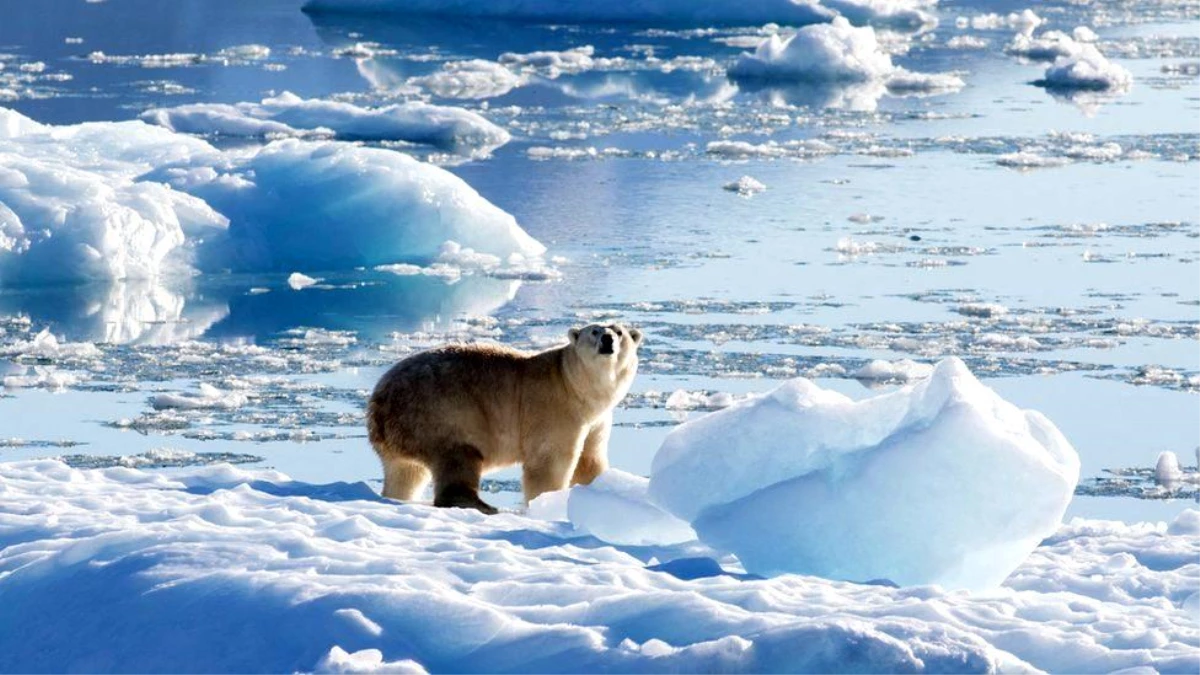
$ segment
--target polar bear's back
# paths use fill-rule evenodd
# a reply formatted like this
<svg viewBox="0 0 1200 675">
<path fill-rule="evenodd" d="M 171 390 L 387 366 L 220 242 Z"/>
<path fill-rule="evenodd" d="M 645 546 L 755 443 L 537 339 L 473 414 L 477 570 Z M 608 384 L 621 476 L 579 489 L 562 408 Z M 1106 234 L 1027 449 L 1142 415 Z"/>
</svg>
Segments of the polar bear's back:
<svg viewBox="0 0 1200 675">
<path fill-rule="evenodd" d="M 371 397 L 367 412 L 369 439 L 381 456 L 393 455 L 420 456 L 442 446 L 464 444 L 480 448 L 504 449 L 516 442 L 519 434 L 519 410 L 523 382 L 539 370 L 544 354 L 530 354 L 498 345 L 449 345 L 418 353 L 399 362 L 382 376 Z M 516 461 L 503 451 L 497 461 Z"/>
</svg>

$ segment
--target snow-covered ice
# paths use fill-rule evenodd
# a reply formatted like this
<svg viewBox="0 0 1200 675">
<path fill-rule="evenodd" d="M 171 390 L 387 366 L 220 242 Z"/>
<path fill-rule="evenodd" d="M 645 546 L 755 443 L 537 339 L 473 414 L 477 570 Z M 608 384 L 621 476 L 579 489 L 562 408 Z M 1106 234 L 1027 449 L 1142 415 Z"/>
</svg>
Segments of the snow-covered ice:
<svg viewBox="0 0 1200 675">
<path fill-rule="evenodd" d="M 381 500 L 365 483 L 308 484 L 275 472 L 220 466 L 153 473 L 125 467 L 81 471 L 52 460 L 0 463 L 0 643 L 6 669 L 17 671 L 207 672 L 558 671 L 691 672 L 990 672 L 1000 671 L 1109 672 L 1125 669 L 1194 672 L 1200 663 L 1200 633 L 1195 625 L 1200 515 L 1188 510 L 1168 525 L 1076 520 L 1052 532 L 1001 588 L 981 596 L 927 586 L 907 589 L 854 584 L 792 574 L 761 581 L 737 573 L 693 542 L 674 546 L 626 547 L 579 536 L 569 523 L 545 522 L 507 513 L 496 516 Z"/>
<path fill-rule="evenodd" d="M 452 151 L 479 156 L 485 155 L 510 140 L 510 134 L 477 113 L 460 108 L 413 102 L 366 108 L 345 102 L 301 98 L 289 91 L 254 103 L 223 104 L 213 103 L 197 103 L 168 108 L 157 108 L 143 112 L 140 119 L 178 132 L 194 134 L 263 137 L 324 135 L 350 140 L 391 140 L 430 145 Z"/>
<path fill-rule="evenodd" d="M 901 91 L 943 91 L 961 88 L 964 82 L 953 74 L 927 74 L 911 72 L 894 65 L 889 54 L 883 50 L 872 27 L 856 27 L 844 18 L 838 17 L 830 23 L 803 27 L 789 37 L 783 38 L 776 34 L 766 37 L 752 54 L 743 54 L 729 70 L 729 76 L 737 80 L 765 82 L 801 82 L 813 84 L 845 84 L 878 82 Z"/>
<path fill-rule="evenodd" d="M 1036 412 L 1019 410 L 979 382 L 959 359 L 941 361 L 927 379 L 893 392 L 856 402 L 804 379 L 792 380 L 770 393 L 681 425 L 669 434 L 653 460 L 649 496 L 671 513 L 691 523 L 705 544 L 735 553 L 749 572 L 767 575 L 792 572 L 859 581 L 882 579 L 904 585 L 937 583 L 947 587 L 980 589 L 997 586 L 1060 521 L 1079 478 L 1079 460 L 1073 448 L 1050 421 Z"/>
</svg>

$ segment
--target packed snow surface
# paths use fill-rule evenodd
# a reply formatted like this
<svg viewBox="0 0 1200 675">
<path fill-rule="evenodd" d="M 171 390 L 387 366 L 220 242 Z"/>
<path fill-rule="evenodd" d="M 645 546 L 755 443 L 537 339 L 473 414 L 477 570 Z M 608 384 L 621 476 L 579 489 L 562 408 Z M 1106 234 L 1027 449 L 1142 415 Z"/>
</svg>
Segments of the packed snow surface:
<svg viewBox="0 0 1200 675">
<path fill-rule="evenodd" d="M 559 672 L 567 664 L 577 672 L 977 672 L 996 671 L 1107 672 L 1135 668 L 1194 673 L 1200 663 L 1200 634 L 1194 620 L 1200 552 L 1198 513 L 1187 510 L 1169 525 L 1077 520 L 1051 534 L 1000 589 L 981 597 L 927 586 L 905 589 L 788 575 L 760 581 L 730 570 L 698 544 L 630 548 L 579 535 L 570 523 L 545 522 L 507 513 L 496 516 L 382 500 L 364 483 L 319 485 L 296 482 L 274 471 L 243 471 L 227 465 L 153 473 L 126 467 L 80 471 L 53 460 L 0 463 L 0 641 L 4 671 L 171 672 Z"/>
<path fill-rule="evenodd" d="M 1049 420 L 1037 412 L 1020 410 L 977 381 L 961 360 L 950 358 L 940 362 L 926 380 L 896 391 L 857 402 L 805 379 L 791 380 L 772 392 L 681 425 L 669 434 L 653 460 L 649 496 L 667 511 L 691 523 L 704 543 L 736 554 L 748 571 L 766 576 L 790 572 L 863 582 L 882 578 L 901 585 L 936 584 L 952 588 L 984 589 L 999 585 L 1041 540 L 1057 529 L 1079 477 L 1079 459 L 1073 448 Z"/>
<path fill-rule="evenodd" d="M 964 85 L 958 76 L 946 74 L 929 75 L 907 71 L 894 65 L 889 54 L 882 49 L 874 29 L 870 27 L 855 27 L 842 16 L 829 23 L 805 26 L 789 37 L 770 35 L 761 42 L 752 54 L 743 54 L 729 70 L 730 77 L 741 80 L 776 82 L 800 82 L 814 84 L 848 84 L 868 82 L 882 82 L 893 88 L 907 91 L 956 89 Z"/>
<path fill-rule="evenodd" d="M 413 102 L 368 109 L 344 102 L 301 98 L 288 91 L 257 103 L 220 104 L 216 103 L 198 103 L 146 111 L 141 116 L 142 120 L 180 132 L 193 134 L 256 137 L 323 135 L 350 140 L 392 140 L 431 145 L 448 150 L 484 154 L 508 142 L 509 133 L 476 113 L 464 109 Z"/>
<path fill-rule="evenodd" d="M 202 140 L 141 122 L 99 122 L 57 127 L 40 124 L 0 107 L 0 286 L 107 279 L 148 279 L 195 270 L 276 271 L 339 269 L 403 262 L 426 263 L 436 259 L 447 240 L 500 259 L 538 257 L 545 248 L 527 235 L 510 215 L 493 205 L 454 174 L 399 152 L 334 141 L 310 142 L 291 138 L 259 147 L 219 150 Z"/>
</svg>

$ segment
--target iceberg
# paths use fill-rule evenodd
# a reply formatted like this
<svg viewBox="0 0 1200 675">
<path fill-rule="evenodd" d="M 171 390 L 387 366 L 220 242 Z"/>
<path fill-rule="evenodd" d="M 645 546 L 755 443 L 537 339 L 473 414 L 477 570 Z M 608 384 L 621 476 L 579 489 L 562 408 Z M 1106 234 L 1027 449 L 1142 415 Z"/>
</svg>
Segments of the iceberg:
<svg viewBox="0 0 1200 675">
<path fill-rule="evenodd" d="M 220 150 L 200 139 L 139 121 L 47 126 L 0 107 L 0 287 L 187 276 L 197 271 L 279 271 L 344 269 L 401 262 L 425 264 L 436 260 L 447 240 L 501 260 L 537 258 L 546 249 L 522 230 L 515 220 L 448 171 L 396 151 L 335 141 L 278 140 L 262 147 Z"/>
<path fill-rule="evenodd" d="M 148 110 L 139 117 L 143 120 L 181 133 L 246 137 L 275 137 L 330 136 L 347 140 L 387 140 L 429 145 L 446 150 L 479 156 L 485 155 L 509 141 L 511 137 L 508 132 L 476 113 L 460 108 L 411 102 L 375 108 L 366 108 L 343 102 L 317 99 L 303 99 L 288 91 L 257 103 L 220 104 L 200 103 Z"/>
<path fill-rule="evenodd" d="M 883 579 L 902 585 L 938 584 L 950 588 L 985 589 L 998 585 L 1058 526 L 1079 478 L 1079 456 L 1049 419 L 1034 411 L 1022 411 L 979 382 L 959 359 L 949 358 L 939 363 L 925 381 L 859 402 L 803 379 L 791 380 L 772 392 L 679 426 L 667 436 L 653 461 L 649 492 L 652 501 L 693 526 L 703 543 L 736 554 L 749 572 L 767 576 L 793 572 L 861 582 Z"/>
</svg>

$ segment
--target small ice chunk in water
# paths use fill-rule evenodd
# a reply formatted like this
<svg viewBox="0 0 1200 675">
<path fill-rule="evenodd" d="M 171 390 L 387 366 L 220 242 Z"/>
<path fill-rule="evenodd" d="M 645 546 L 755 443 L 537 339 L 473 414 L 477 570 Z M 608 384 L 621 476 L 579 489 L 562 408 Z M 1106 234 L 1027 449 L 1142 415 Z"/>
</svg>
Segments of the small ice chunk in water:
<svg viewBox="0 0 1200 675">
<path fill-rule="evenodd" d="M 1174 452 L 1168 451 L 1164 451 L 1159 456 L 1156 463 L 1155 472 L 1155 480 L 1161 484 L 1166 484 L 1178 482 L 1183 476 L 1178 459 Z"/>
<path fill-rule="evenodd" d="M 294 273 L 290 274 L 287 280 L 288 285 L 294 290 L 301 290 L 316 284 L 320 280 L 295 271 Z"/>
<path fill-rule="evenodd" d="M 199 393 L 162 393 L 154 395 L 150 399 L 151 406 L 156 410 L 173 409 L 231 409 L 240 407 L 248 402 L 249 398 L 246 394 L 238 392 L 224 391 L 206 383 L 200 383 L 199 388 Z"/>
<path fill-rule="evenodd" d="M 1079 477 L 1079 456 L 1054 425 L 1040 413 L 1018 409 L 978 381 L 959 358 L 940 361 L 929 378 L 884 395 L 857 401 L 805 379 L 791 380 L 772 392 L 681 425 L 669 434 L 653 460 L 649 491 L 652 501 L 693 526 L 704 544 L 736 554 L 748 572 L 763 575 L 796 573 L 859 581 L 886 579 L 902 585 L 937 584 L 952 588 L 985 589 L 1001 583 L 1045 537 L 1056 531 Z"/>
<path fill-rule="evenodd" d="M 1074 43 L 1074 52 L 1061 56 L 1045 71 L 1044 79 L 1034 83 L 1050 89 L 1071 90 L 1086 90 L 1124 92 L 1132 85 L 1133 77 L 1127 69 L 1111 62 L 1091 43 Z"/>
<path fill-rule="evenodd" d="M 766 190 L 766 186 L 764 184 L 750 176 L 743 176 L 738 179 L 725 184 L 722 188 L 727 191 L 735 192 L 743 196 L 750 196 Z"/>
</svg>

